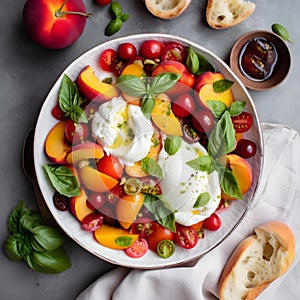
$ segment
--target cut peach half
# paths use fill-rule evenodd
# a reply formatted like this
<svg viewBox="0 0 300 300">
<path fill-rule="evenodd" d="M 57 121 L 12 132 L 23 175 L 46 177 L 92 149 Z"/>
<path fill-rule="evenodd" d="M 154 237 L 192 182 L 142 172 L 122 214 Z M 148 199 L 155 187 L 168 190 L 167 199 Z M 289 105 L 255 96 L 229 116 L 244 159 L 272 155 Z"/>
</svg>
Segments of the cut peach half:
<svg viewBox="0 0 300 300">
<path fill-rule="evenodd" d="M 112 177 L 95 169 L 90 166 L 84 166 L 80 168 L 79 169 L 79 176 L 82 184 L 89 190 L 95 192 L 106 192 L 110 190 L 119 183 L 118 182 L 118 181 Z"/>
<path fill-rule="evenodd" d="M 82 221 L 84 217 L 93 212 L 93 210 L 88 207 L 86 203 L 87 199 L 87 197 L 84 191 L 82 190 L 80 195 L 78 196 L 71 197 L 69 201 L 70 209 L 73 215 L 80 221 Z"/>
</svg>

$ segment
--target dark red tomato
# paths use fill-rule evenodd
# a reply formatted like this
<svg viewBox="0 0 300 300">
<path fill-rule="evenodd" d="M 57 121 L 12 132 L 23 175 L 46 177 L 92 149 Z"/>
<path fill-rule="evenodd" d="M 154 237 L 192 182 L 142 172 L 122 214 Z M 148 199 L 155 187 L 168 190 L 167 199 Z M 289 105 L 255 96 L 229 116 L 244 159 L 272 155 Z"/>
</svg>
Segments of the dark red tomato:
<svg viewBox="0 0 300 300">
<path fill-rule="evenodd" d="M 89 134 L 89 128 L 87 124 L 85 123 L 77 123 L 70 119 L 70 120 L 67 121 L 65 127 L 65 135 L 67 139 L 70 143 L 77 144 L 84 142 L 88 138 Z"/>
<path fill-rule="evenodd" d="M 99 64 L 101 68 L 105 71 L 110 72 L 112 71 L 112 65 L 115 60 L 116 60 L 117 56 L 117 52 L 113 49 L 105 49 L 101 54 L 99 58 Z"/>
<path fill-rule="evenodd" d="M 123 166 L 120 162 L 116 157 L 110 155 L 110 156 L 105 155 L 105 156 L 100 159 L 97 164 L 97 167 L 98 171 L 106 174 L 118 180 L 119 179 L 122 177 L 123 171 Z"/>
<path fill-rule="evenodd" d="M 146 240 L 147 239 L 142 238 L 138 238 L 135 242 L 131 247 L 125 249 L 125 251 L 128 256 L 132 258 L 138 258 L 144 256 L 148 250 L 148 244 Z"/>
<path fill-rule="evenodd" d="M 214 126 L 215 122 L 214 117 L 211 111 L 210 110 L 202 109 L 194 112 L 192 116 L 192 124 L 195 129 L 199 132 L 202 133 L 206 133 L 206 134 L 210 133 L 210 132 Z"/>
<path fill-rule="evenodd" d="M 63 211 L 68 211 L 69 209 L 69 198 L 63 195 L 56 191 L 53 196 L 53 201 L 54 205 L 58 210 Z"/>
<path fill-rule="evenodd" d="M 186 94 L 186 93 L 181 95 L 173 102 L 172 103 L 172 110 L 175 115 L 180 118 L 184 118 L 189 116 L 195 109 L 195 102 L 193 98 L 190 94 Z"/>
<path fill-rule="evenodd" d="M 200 139 L 200 135 L 194 130 L 192 126 L 188 124 L 184 124 L 183 127 L 183 136 L 182 136 L 184 140 L 188 143 L 195 143 L 199 141 Z"/>
<path fill-rule="evenodd" d="M 163 240 L 174 240 L 175 238 L 175 233 L 168 229 L 160 225 L 156 222 L 154 222 L 153 225 L 153 230 L 152 234 L 146 237 L 148 244 L 149 248 L 155 251 L 156 251 L 158 243 Z"/>
<path fill-rule="evenodd" d="M 117 185 L 111 189 L 107 194 L 106 192 L 106 200 L 109 204 L 114 205 L 115 205 L 118 200 L 123 197 L 126 193 L 125 193 L 123 185 Z"/>
<path fill-rule="evenodd" d="M 103 222 L 103 216 L 101 216 L 101 214 L 93 212 L 84 217 L 82 221 L 81 222 L 83 229 L 87 231 L 94 231 L 100 227 Z"/>
<path fill-rule="evenodd" d="M 144 238 L 144 237 L 148 236 L 153 233 L 153 226 L 155 226 L 153 220 L 149 218 L 145 217 L 138 217 L 131 226 L 131 232 L 135 234 L 139 234 L 139 236 Z"/>
<path fill-rule="evenodd" d="M 162 42 L 155 40 L 147 40 L 143 42 L 139 50 L 139 54 L 143 57 L 149 59 L 159 59 L 161 56 L 162 50 L 165 46 Z"/>
<path fill-rule="evenodd" d="M 196 246 L 197 243 L 199 239 L 197 233 L 193 227 L 189 226 L 177 225 L 176 228 L 176 242 L 182 247 L 186 249 L 190 249 Z"/>
<path fill-rule="evenodd" d="M 234 153 L 244 158 L 249 158 L 255 155 L 256 153 L 257 146 L 256 145 L 253 141 L 246 139 L 240 139 L 237 143 L 236 148 L 234 151 Z"/>
<path fill-rule="evenodd" d="M 205 219 L 203 225 L 205 229 L 209 230 L 214 231 L 218 230 L 221 226 L 221 220 L 217 214 L 215 213 L 214 212 L 211 216 Z"/>
<path fill-rule="evenodd" d="M 112 0 L 96 0 L 96 4 L 97 3 L 102 6 L 104 6 L 112 2 Z"/>
<path fill-rule="evenodd" d="M 122 59 L 118 58 L 117 58 L 113 60 L 111 66 L 111 73 L 112 71 L 115 75 L 115 76 L 119 77 L 121 74 L 123 70 L 126 65 L 124 61 Z"/>
<path fill-rule="evenodd" d="M 253 121 L 251 114 L 250 114 L 247 112 L 242 112 L 240 115 L 232 117 L 231 120 L 232 118 L 233 125 L 236 132 L 237 133 L 243 133 L 247 131 L 252 127 Z"/>
<path fill-rule="evenodd" d="M 66 120 L 67 118 L 67 117 L 63 111 L 61 109 L 59 105 L 60 104 L 56 104 L 53 108 L 51 112 L 53 117 L 57 119 L 58 120 Z"/>
<path fill-rule="evenodd" d="M 187 48 L 181 44 L 176 42 L 170 42 L 172 43 L 168 43 L 162 50 L 161 55 L 161 61 L 169 60 L 174 61 L 178 61 L 185 64 L 187 56 Z"/>
<path fill-rule="evenodd" d="M 106 204 L 105 204 L 101 207 L 100 207 L 98 211 L 99 213 L 103 218 L 103 223 L 110 226 L 116 226 L 117 222 L 115 215 L 113 206 Z"/>
<path fill-rule="evenodd" d="M 88 207 L 95 210 L 101 208 L 105 203 L 106 202 L 105 195 L 101 193 L 93 192 L 88 195 L 87 203 L 86 201 Z"/>
<path fill-rule="evenodd" d="M 120 44 L 117 51 L 117 55 L 122 59 L 127 61 L 133 59 L 137 54 L 137 50 L 135 46 L 131 43 L 123 43 L 121 44 Z"/>
</svg>

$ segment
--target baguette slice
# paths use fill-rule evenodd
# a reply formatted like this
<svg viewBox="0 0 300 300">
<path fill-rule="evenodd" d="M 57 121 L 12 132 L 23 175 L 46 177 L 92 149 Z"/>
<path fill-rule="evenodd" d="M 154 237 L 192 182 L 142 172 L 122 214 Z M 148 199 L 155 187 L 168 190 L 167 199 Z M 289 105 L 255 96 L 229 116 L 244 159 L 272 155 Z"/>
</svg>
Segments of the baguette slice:
<svg viewBox="0 0 300 300">
<path fill-rule="evenodd" d="M 225 266 L 221 275 L 219 284 L 220 300 L 250 300 L 254 299 L 271 283 L 287 271 L 292 263 L 295 255 L 295 238 L 291 230 L 286 224 L 276 221 L 270 221 L 255 228 L 255 234 L 243 240 L 237 247 L 230 257 Z"/>
<path fill-rule="evenodd" d="M 253 13 L 255 9 L 255 5 L 253 2 L 245 0 L 208 0 L 206 12 L 206 18 L 209 26 L 215 29 L 223 29 L 231 27 L 241 22 L 247 18 Z"/>
<path fill-rule="evenodd" d="M 145 4 L 148 10 L 155 16 L 162 19 L 171 19 L 177 17 L 183 13 L 191 3 L 191 0 L 145 0 Z"/>
</svg>

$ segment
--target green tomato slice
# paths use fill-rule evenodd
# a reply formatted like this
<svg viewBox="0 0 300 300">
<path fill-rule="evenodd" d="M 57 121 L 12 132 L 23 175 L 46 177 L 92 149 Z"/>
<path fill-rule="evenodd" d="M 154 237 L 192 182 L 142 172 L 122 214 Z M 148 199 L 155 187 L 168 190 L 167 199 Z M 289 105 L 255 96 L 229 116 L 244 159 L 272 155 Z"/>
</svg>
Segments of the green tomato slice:
<svg viewBox="0 0 300 300">
<path fill-rule="evenodd" d="M 175 246 L 173 242 L 174 241 L 168 240 L 167 239 L 159 242 L 157 246 L 157 251 L 158 255 L 162 257 L 163 258 L 167 258 L 173 255 L 175 251 Z"/>
</svg>

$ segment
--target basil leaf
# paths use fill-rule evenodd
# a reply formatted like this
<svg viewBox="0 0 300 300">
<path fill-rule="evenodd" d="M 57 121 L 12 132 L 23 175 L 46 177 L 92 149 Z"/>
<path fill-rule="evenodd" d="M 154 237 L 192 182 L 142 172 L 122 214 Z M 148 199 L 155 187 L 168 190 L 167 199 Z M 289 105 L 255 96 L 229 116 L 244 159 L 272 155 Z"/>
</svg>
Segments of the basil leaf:
<svg viewBox="0 0 300 300">
<path fill-rule="evenodd" d="M 44 165 L 44 168 L 53 186 L 59 193 L 68 197 L 76 196 L 80 195 L 80 188 L 77 179 L 67 167 L 59 165 Z"/>
<path fill-rule="evenodd" d="M 199 75 L 205 72 L 209 71 L 214 72 L 216 71 L 213 65 L 203 56 L 198 53 L 197 54 L 199 61 L 199 69 L 196 74 L 197 75 Z"/>
<path fill-rule="evenodd" d="M 141 166 L 144 171 L 148 174 L 150 175 L 158 178 L 161 179 L 163 178 L 163 175 L 162 170 L 160 166 L 154 159 L 149 157 L 146 157 L 141 160 Z"/>
<path fill-rule="evenodd" d="M 272 24 L 271 28 L 273 32 L 277 34 L 281 37 L 286 41 L 288 41 L 292 43 L 294 42 L 290 40 L 289 32 L 288 31 L 283 25 L 277 23 L 273 23 L 275 24 Z"/>
<path fill-rule="evenodd" d="M 120 18 L 122 21 L 123 22 L 125 22 L 129 19 L 130 15 L 128 14 L 122 14 Z"/>
<path fill-rule="evenodd" d="M 71 267 L 71 263 L 70 260 L 65 251 L 62 247 L 60 247 L 52 251 L 45 252 L 41 252 L 33 251 L 30 253 L 24 258 L 30 267 L 31 268 L 36 271 L 39 272 L 47 274 L 54 274 L 62 272 Z"/>
<path fill-rule="evenodd" d="M 122 20 L 118 18 L 117 19 L 111 20 L 107 25 L 105 29 L 105 35 L 107 36 L 111 36 L 119 31 L 122 27 Z"/>
<path fill-rule="evenodd" d="M 20 220 L 19 223 L 20 228 L 21 228 L 24 230 L 30 231 L 33 228 L 37 226 L 42 224 L 41 214 L 32 214 L 32 213 L 29 215 L 23 215 Z"/>
<path fill-rule="evenodd" d="M 146 118 L 150 119 L 150 117 L 155 105 L 155 101 L 153 97 L 150 95 L 145 95 L 142 100 L 141 107 L 141 109 L 143 113 Z"/>
<path fill-rule="evenodd" d="M 122 91 L 130 96 L 141 98 L 142 97 L 147 93 L 147 89 L 146 85 L 143 80 L 138 77 L 134 75 L 123 75 L 119 77 L 118 78 L 117 84 L 121 91 Z"/>
<path fill-rule="evenodd" d="M 63 77 L 60 87 L 59 94 L 58 99 L 59 97 L 59 105 L 63 112 L 68 113 L 73 106 L 77 106 L 80 105 L 80 99 L 76 85 L 71 79 L 68 75 L 64 74 Z"/>
<path fill-rule="evenodd" d="M 229 112 L 225 111 L 220 120 L 216 124 L 212 131 L 209 137 L 208 146 L 208 154 L 215 158 L 222 156 L 227 154 L 231 152 L 235 149 L 236 140 L 235 139 L 235 132 Z"/>
<path fill-rule="evenodd" d="M 225 79 L 220 79 L 222 80 L 215 81 L 213 84 L 213 88 L 216 93 L 220 93 L 224 92 L 229 89 L 231 88 L 231 87 L 234 83 L 235 82 Z"/>
<path fill-rule="evenodd" d="M 77 123 L 88 123 L 88 120 L 86 112 L 79 106 L 75 106 L 70 109 L 69 115 L 72 120 Z"/>
<path fill-rule="evenodd" d="M 214 170 L 214 163 L 213 158 L 208 155 L 202 155 L 204 156 L 200 156 L 193 160 L 186 162 L 187 165 L 194 169 L 199 171 L 206 172 L 209 174 Z"/>
<path fill-rule="evenodd" d="M 239 187 L 235 176 L 230 169 L 226 168 L 225 169 L 221 183 L 221 187 L 225 194 L 236 199 L 242 199 L 242 195 L 241 191 Z"/>
<path fill-rule="evenodd" d="M 13 235 L 11 235 L 7 237 L 4 243 L 4 250 L 6 255 L 10 260 L 15 261 L 19 261 L 23 258 L 19 251 L 19 240 Z"/>
<path fill-rule="evenodd" d="M 50 251 L 54 250 L 62 245 L 64 240 L 63 241 L 63 236 L 55 229 L 48 226 L 43 225 L 39 225 L 32 229 L 31 231 L 33 235 L 32 238 L 33 239 L 45 250 Z"/>
<path fill-rule="evenodd" d="M 189 47 L 188 48 L 188 55 L 187 57 L 186 64 L 189 70 L 192 74 L 196 74 L 198 72 L 200 65 L 199 58 L 197 54 L 192 48 L 191 46 Z"/>
<path fill-rule="evenodd" d="M 133 238 L 129 236 L 120 236 L 122 237 L 118 237 L 115 241 L 115 242 L 118 246 L 125 247 L 130 247 L 133 243 Z"/>
<path fill-rule="evenodd" d="M 193 204 L 193 208 L 196 208 L 203 207 L 208 204 L 208 203 L 210 200 L 210 196 L 208 192 L 204 192 L 200 194 L 197 199 L 194 205 Z"/>
<path fill-rule="evenodd" d="M 19 223 L 23 215 L 28 215 L 30 214 L 30 210 L 25 207 L 24 201 L 20 201 L 17 206 L 13 209 L 8 218 L 8 228 L 9 230 L 12 234 L 22 232 L 22 228 L 20 228 Z"/>
<path fill-rule="evenodd" d="M 149 194 L 144 194 L 144 204 L 149 211 L 155 216 L 155 218 L 159 224 L 168 229 L 174 232 L 176 232 L 175 218 L 175 214 L 174 212 L 169 206 L 166 202 L 153 195 Z"/>
<path fill-rule="evenodd" d="M 151 84 L 150 86 L 150 90 L 153 95 L 155 95 L 166 92 L 168 90 L 174 86 L 181 76 L 182 75 L 175 73 L 171 73 L 167 72 L 158 75 L 152 78 Z"/>
<path fill-rule="evenodd" d="M 231 105 L 229 109 L 230 115 L 231 117 L 236 116 L 240 114 L 243 110 L 246 104 L 246 102 L 244 101 L 234 101 Z"/>
<path fill-rule="evenodd" d="M 180 136 L 168 136 L 165 141 L 164 145 L 164 149 L 169 155 L 173 155 L 180 149 L 182 140 Z"/>
<path fill-rule="evenodd" d="M 208 100 L 207 103 L 209 106 L 214 116 L 218 118 L 222 118 L 221 117 L 226 110 L 228 109 L 227 105 L 223 102 L 218 100 Z"/>
<path fill-rule="evenodd" d="M 117 18 L 119 17 L 119 19 L 122 15 L 122 9 L 121 5 L 118 2 L 114 1 L 111 3 L 111 7 L 110 8 L 113 13 L 114 13 Z"/>
</svg>

